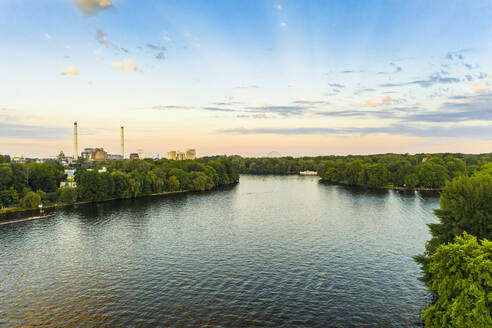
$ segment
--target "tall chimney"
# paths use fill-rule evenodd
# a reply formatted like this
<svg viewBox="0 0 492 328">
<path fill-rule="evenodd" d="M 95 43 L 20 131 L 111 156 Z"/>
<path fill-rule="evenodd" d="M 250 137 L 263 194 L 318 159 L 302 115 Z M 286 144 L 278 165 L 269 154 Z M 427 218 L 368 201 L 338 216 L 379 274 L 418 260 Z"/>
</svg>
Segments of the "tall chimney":
<svg viewBox="0 0 492 328">
<path fill-rule="evenodd" d="M 78 136 L 77 123 L 75 120 L 74 125 L 74 155 L 73 157 L 76 161 L 78 158 Z"/>
<path fill-rule="evenodd" d="M 120 147 L 121 155 L 124 159 L 124 128 L 125 127 L 121 126 L 121 134 Z"/>
</svg>

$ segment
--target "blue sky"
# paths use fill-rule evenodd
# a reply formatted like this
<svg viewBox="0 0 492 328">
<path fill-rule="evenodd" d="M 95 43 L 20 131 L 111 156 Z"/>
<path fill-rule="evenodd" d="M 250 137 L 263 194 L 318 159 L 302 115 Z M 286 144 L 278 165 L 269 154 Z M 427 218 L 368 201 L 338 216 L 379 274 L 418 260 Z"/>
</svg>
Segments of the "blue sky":
<svg viewBox="0 0 492 328">
<path fill-rule="evenodd" d="M 118 126 L 125 125 L 128 151 L 140 149 L 147 155 L 163 154 L 170 149 L 197 148 L 198 155 L 219 154 L 264 155 L 274 150 L 286 155 L 303 155 L 396 152 L 491 152 L 492 145 L 492 1 L 251 1 L 77 0 L 0 0 L 0 73 L 0 150 L 14 155 L 49 156 L 63 150 L 70 154 L 72 121 L 79 121 L 80 147 L 101 146 L 111 152 L 118 152 Z"/>
</svg>

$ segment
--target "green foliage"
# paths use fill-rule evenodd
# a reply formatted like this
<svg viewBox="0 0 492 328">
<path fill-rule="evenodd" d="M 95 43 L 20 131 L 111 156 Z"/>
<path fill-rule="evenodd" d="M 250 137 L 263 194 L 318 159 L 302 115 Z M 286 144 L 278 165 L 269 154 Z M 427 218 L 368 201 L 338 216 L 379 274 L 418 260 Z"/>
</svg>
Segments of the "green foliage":
<svg viewBox="0 0 492 328">
<path fill-rule="evenodd" d="M 3 207 L 7 207 L 12 206 L 18 204 L 19 200 L 19 197 L 17 191 L 12 187 L 8 188 L 10 189 L 2 190 L 0 192 L 0 208 Z"/>
<path fill-rule="evenodd" d="M 60 188 L 59 193 L 59 201 L 63 203 L 71 204 L 76 202 L 77 200 L 77 191 L 76 189 L 69 186 L 65 186 Z"/>
<path fill-rule="evenodd" d="M 446 181 L 450 179 L 446 168 L 443 166 L 434 162 L 429 161 L 420 165 L 418 172 L 420 185 L 423 187 L 432 188 L 439 188 L 445 185 Z"/>
<path fill-rule="evenodd" d="M 469 235 L 465 232 L 462 237 L 458 235 L 453 243 L 439 245 L 430 259 L 429 268 L 432 278 L 429 283 L 430 289 L 438 298 L 436 303 L 425 310 L 423 316 L 427 327 L 437 327 L 472 328 L 492 327 L 492 242 L 485 239 L 479 244 L 476 237 Z"/>
<path fill-rule="evenodd" d="M 107 189 L 106 182 L 103 175 L 96 171 L 90 171 L 84 170 L 81 172 L 77 172 L 76 177 L 77 187 L 77 191 L 79 196 L 82 200 L 94 202 L 95 201 L 101 201 L 107 198 Z"/>
<path fill-rule="evenodd" d="M 31 191 L 30 191 L 21 199 L 20 203 L 21 207 L 31 209 L 36 209 L 41 203 L 41 198 L 38 194 Z"/>
<path fill-rule="evenodd" d="M 473 177 L 461 176 L 448 183 L 442 190 L 440 200 L 440 208 L 434 211 L 439 220 L 439 223 L 429 224 L 429 226 L 432 237 L 427 243 L 425 252 L 415 258 L 417 262 L 421 264 L 424 275 L 421 280 L 428 282 L 431 280 L 432 276 L 428 268 L 430 257 L 435 251 L 439 245 L 452 242 L 456 236 L 460 235 L 465 231 L 478 238 L 492 240 L 492 175 L 478 175 Z"/>
</svg>

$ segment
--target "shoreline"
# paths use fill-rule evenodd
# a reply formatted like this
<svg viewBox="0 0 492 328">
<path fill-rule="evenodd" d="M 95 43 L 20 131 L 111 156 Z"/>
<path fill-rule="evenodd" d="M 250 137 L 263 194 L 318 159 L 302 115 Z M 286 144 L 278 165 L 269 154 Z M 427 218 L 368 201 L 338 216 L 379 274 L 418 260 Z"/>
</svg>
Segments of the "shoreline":
<svg viewBox="0 0 492 328">
<path fill-rule="evenodd" d="M 357 185 L 349 185 L 348 183 L 336 182 L 331 182 L 327 181 L 322 178 L 319 181 L 319 183 L 344 186 L 357 188 L 368 189 L 390 190 L 407 191 L 420 191 L 439 192 L 443 190 L 440 188 L 433 188 L 419 187 L 408 189 L 404 187 L 396 186 L 391 186 L 373 187 Z"/>
<path fill-rule="evenodd" d="M 237 184 L 240 182 L 238 181 L 209 190 L 201 191 L 194 191 L 184 190 L 155 193 L 134 198 L 113 198 L 96 201 L 81 201 L 69 204 L 59 203 L 61 204 L 54 204 L 46 206 L 42 209 L 47 213 L 41 216 L 38 209 L 12 208 L 6 210 L 0 210 L 0 225 L 39 219 L 45 218 L 49 216 L 52 216 L 56 209 L 74 206 L 108 202 L 120 200 L 131 200 L 145 198 L 157 197 L 172 196 L 181 194 L 196 193 L 206 192 L 220 190 Z M 8 218 L 11 215 L 20 217 Z M 31 215 L 23 217 L 23 214 Z"/>
</svg>

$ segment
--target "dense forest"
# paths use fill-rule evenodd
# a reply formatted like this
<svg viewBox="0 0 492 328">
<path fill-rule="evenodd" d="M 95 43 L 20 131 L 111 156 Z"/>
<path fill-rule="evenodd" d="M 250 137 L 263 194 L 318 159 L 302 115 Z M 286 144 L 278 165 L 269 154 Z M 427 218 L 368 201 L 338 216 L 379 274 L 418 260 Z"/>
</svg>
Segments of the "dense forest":
<svg viewBox="0 0 492 328">
<path fill-rule="evenodd" d="M 110 199 L 133 198 L 166 192 L 177 191 L 205 191 L 237 182 L 240 179 L 236 169 L 228 158 L 218 158 L 211 160 L 187 161 L 169 161 L 165 159 L 157 160 L 148 159 L 142 160 L 117 160 L 93 163 L 86 163 L 76 170 L 74 179 L 76 183 L 75 189 L 69 186 L 59 187 L 61 181 L 67 180 L 63 167 L 57 160 L 48 160 L 43 163 L 30 162 L 24 163 L 18 163 L 10 162 L 8 156 L 0 156 L 0 207 L 35 208 L 42 203 L 46 205 L 55 204 L 66 204 L 82 201 L 99 201 Z"/>
<path fill-rule="evenodd" d="M 307 170 L 315 170 L 324 182 L 346 184 L 355 186 L 378 187 L 398 187 L 410 189 L 419 188 L 433 188 L 440 189 L 449 181 L 458 176 L 471 176 L 477 171 L 488 168 L 492 159 L 492 153 L 476 155 L 470 154 L 459 154 L 444 153 L 440 154 L 395 154 L 363 155 L 305 157 L 295 158 L 291 157 L 273 158 L 243 158 L 239 156 L 230 157 L 233 163 L 241 174 L 294 174 Z"/>
</svg>

